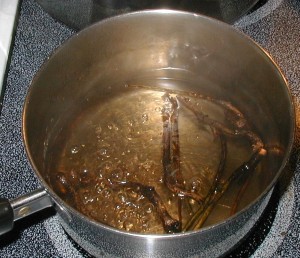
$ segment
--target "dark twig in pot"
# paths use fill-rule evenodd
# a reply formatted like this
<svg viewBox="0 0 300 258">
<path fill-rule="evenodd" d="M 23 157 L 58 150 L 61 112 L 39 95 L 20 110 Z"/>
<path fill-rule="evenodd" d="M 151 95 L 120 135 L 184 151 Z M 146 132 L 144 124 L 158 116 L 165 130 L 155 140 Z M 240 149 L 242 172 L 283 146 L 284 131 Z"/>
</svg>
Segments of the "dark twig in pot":
<svg viewBox="0 0 300 258">
<path fill-rule="evenodd" d="M 212 102 L 224 108 L 230 116 L 229 115 L 230 120 L 234 125 L 237 128 L 246 130 L 249 126 L 247 121 L 242 112 L 231 103 L 231 102 L 218 99 L 214 98 L 210 96 L 199 93 L 183 91 L 170 89 L 165 89 L 157 87 L 135 84 L 128 84 L 129 87 L 146 89 L 151 90 L 169 93 L 170 94 L 175 94 L 181 96 L 187 96 Z"/>
<path fill-rule="evenodd" d="M 241 177 L 247 175 L 255 170 L 257 166 L 261 160 L 267 153 L 267 151 L 263 148 L 261 148 L 261 149 L 255 152 L 248 161 L 244 163 L 233 172 L 229 178 L 222 183 L 220 183 L 213 197 L 210 202 L 201 209 L 201 212 L 196 212 L 191 219 L 194 223 L 185 229 L 186 230 L 196 230 L 201 228 L 204 223 L 214 207 L 217 203 L 218 201 L 223 195 L 226 192 L 230 185 Z"/>
<path fill-rule="evenodd" d="M 203 204 L 201 205 L 193 216 L 191 220 L 188 221 L 183 230 L 185 231 L 195 223 L 195 218 L 196 220 L 206 206 L 210 203 L 216 191 L 221 179 L 225 166 L 227 155 L 227 148 L 226 139 L 224 135 L 220 132 L 215 132 L 215 134 L 219 136 L 220 142 L 220 159 L 219 163 L 214 180 L 207 195 L 204 200 Z M 213 127 L 212 130 L 214 130 Z"/>
<path fill-rule="evenodd" d="M 248 177 L 244 178 L 244 180 L 242 181 L 244 181 L 237 194 L 233 204 L 231 208 L 230 215 L 230 216 L 234 215 L 237 211 L 238 205 L 239 204 L 241 199 L 242 199 L 243 195 L 245 192 L 250 182 L 250 180 L 251 176 L 249 175 Z"/>
<path fill-rule="evenodd" d="M 248 138 L 252 145 L 254 151 L 261 149 L 264 145 L 262 141 L 258 135 L 252 131 L 251 130 L 237 129 L 234 130 L 219 122 L 211 118 L 202 112 L 197 110 L 192 106 L 190 102 L 187 101 L 183 98 L 179 96 L 177 97 L 179 101 L 179 102 L 193 112 L 200 123 L 204 123 L 228 136 L 244 136 Z"/>
<path fill-rule="evenodd" d="M 175 133 L 174 130 L 174 124 L 177 119 L 176 114 L 178 107 L 177 101 L 171 97 L 167 93 L 163 96 L 165 103 L 164 107 L 162 111 L 163 129 L 163 155 L 162 159 L 164 175 L 164 181 L 166 185 L 171 191 L 179 196 L 184 197 L 188 197 L 193 199 L 199 203 L 203 202 L 203 197 L 196 193 L 186 190 L 184 185 L 184 181 L 180 170 L 179 161 L 179 147 L 178 132 L 177 125 L 175 125 Z M 172 144 L 175 146 L 171 146 L 171 137 L 172 139 Z"/>
<path fill-rule="evenodd" d="M 164 229 L 166 233 L 173 233 L 180 232 L 181 230 L 181 223 L 177 220 L 171 217 L 166 208 L 159 195 L 156 191 L 154 187 L 150 186 L 146 186 L 140 183 L 136 182 L 110 182 L 110 186 L 113 188 L 120 187 L 127 187 L 140 194 L 147 198 L 154 206 L 163 224 Z"/>
</svg>

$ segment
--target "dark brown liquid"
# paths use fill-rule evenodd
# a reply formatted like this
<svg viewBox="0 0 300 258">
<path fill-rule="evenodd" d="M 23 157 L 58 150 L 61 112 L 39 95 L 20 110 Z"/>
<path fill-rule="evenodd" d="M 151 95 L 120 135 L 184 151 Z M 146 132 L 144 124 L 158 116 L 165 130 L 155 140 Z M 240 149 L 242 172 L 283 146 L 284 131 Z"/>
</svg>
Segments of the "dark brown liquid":
<svg viewBox="0 0 300 258">
<path fill-rule="evenodd" d="M 60 154 L 58 163 L 53 164 L 53 169 L 64 176 L 64 184 L 66 191 L 72 191 L 71 195 L 54 186 L 60 195 L 84 214 L 103 223 L 122 230 L 145 233 L 163 233 L 164 230 L 155 205 L 140 193 L 129 187 L 111 187 L 109 182 L 138 182 L 146 186 L 153 186 L 170 214 L 174 219 L 179 219 L 178 203 L 178 195 L 169 190 L 164 181 L 162 159 L 163 143 L 162 135 L 163 129 L 162 110 L 165 104 L 163 100 L 164 91 L 129 86 L 123 83 L 125 90 L 119 95 L 110 98 L 105 103 L 101 102 L 82 112 L 68 129 L 68 135 L 63 149 Z M 207 195 L 213 183 L 220 160 L 220 141 L 210 126 L 198 122 L 193 112 L 180 105 L 178 122 L 179 130 L 180 156 L 180 169 L 184 179 L 185 189 L 203 196 Z M 227 137 L 227 158 L 222 180 L 228 178 L 231 173 L 251 156 L 252 150 L 249 140 L 244 137 Z M 240 183 L 234 183 L 219 201 L 203 226 L 215 224 L 229 217 L 232 206 L 240 187 Z M 226 119 L 224 109 L 218 105 L 206 100 L 183 96 L 197 110 L 227 126 L 232 126 Z M 242 209 L 256 198 L 263 190 L 260 183 L 260 171 L 258 167 L 251 177 L 251 181 L 238 206 L 238 210 Z M 195 211 L 199 208 L 199 204 L 191 198 L 182 198 L 181 202 L 182 210 L 182 224 L 185 225 Z M 177 94 L 172 93 L 171 96 L 175 98 Z"/>
</svg>

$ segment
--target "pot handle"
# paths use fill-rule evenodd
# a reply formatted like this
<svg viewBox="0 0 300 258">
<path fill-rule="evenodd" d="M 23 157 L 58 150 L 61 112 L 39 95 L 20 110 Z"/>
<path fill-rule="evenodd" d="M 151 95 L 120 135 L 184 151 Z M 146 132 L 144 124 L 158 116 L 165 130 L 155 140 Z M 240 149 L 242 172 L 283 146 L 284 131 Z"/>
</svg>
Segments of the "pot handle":
<svg viewBox="0 0 300 258">
<path fill-rule="evenodd" d="M 41 188 L 12 200 L 11 201 L 5 198 L 0 198 L 0 235 L 1 235 L 11 230 L 15 221 L 46 208 L 53 206 L 53 201 L 47 192 L 44 188 Z"/>
<path fill-rule="evenodd" d="M 0 198 L 0 235 L 1 235 L 9 231 L 13 228 L 14 216 L 13 209 L 8 199 L 4 198 Z"/>
</svg>

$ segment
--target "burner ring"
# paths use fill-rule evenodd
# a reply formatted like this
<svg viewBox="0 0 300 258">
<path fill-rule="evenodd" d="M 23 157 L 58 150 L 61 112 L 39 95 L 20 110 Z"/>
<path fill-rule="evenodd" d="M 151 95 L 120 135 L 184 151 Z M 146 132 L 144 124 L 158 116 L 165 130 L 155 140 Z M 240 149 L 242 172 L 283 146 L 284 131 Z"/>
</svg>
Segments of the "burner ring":
<svg viewBox="0 0 300 258">
<path fill-rule="evenodd" d="M 282 0 L 263 0 L 261 1 L 266 2 L 261 6 L 259 5 L 263 3 L 260 1 L 256 6 L 257 9 L 256 10 L 254 6 L 254 11 L 251 12 L 247 15 L 243 17 L 234 24 L 235 27 L 242 28 L 255 23 L 267 16 L 271 14 L 274 10 L 278 8 L 278 6 L 284 1 Z"/>
</svg>

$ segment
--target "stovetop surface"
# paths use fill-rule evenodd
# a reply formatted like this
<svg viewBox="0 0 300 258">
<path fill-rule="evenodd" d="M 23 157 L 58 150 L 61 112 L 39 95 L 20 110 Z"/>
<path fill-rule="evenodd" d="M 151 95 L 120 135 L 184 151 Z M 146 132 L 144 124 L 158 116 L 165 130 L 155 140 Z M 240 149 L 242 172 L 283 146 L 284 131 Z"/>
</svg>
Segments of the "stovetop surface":
<svg viewBox="0 0 300 258">
<path fill-rule="evenodd" d="M 44 61 L 48 58 L 52 51 L 76 32 L 54 20 L 46 13 L 32 0 L 24 0 L 21 4 L 20 13 L 12 50 L 8 73 L 4 85 L 5 90 L 0 118 L 0 195 L 11 199 L 34 190 L 40 186 L 38 181 L 31 168 L 26 156 L 22 140 L 21 129 L 21 123 L 22 109 L 28 88 L 33 77 Z M 290 162 L 289 167 L 275 189 L 270 202 L 262 218 L 258 224 L 240 246 L 226 256 L 231 257 L 300 257 L 300 181 L 299 138 L 297 133 L 295 145 Z M 260 45 L 268 51 L 283 72 L 288 82 L 295 101 L 297 118 L 299 114 L 298 104 L 300 100 L 300 0 L 268 0 L 263 2 L 256 10 L 242 18 L 234 26 L 248 35 Z M 13 231 L 0 237 L 0 257 L 90 257 L 87 253 L 79 248 L 65 233 L 59 223 L 54 211 L 50 209 L 17 222 Z"/>
</svg>

